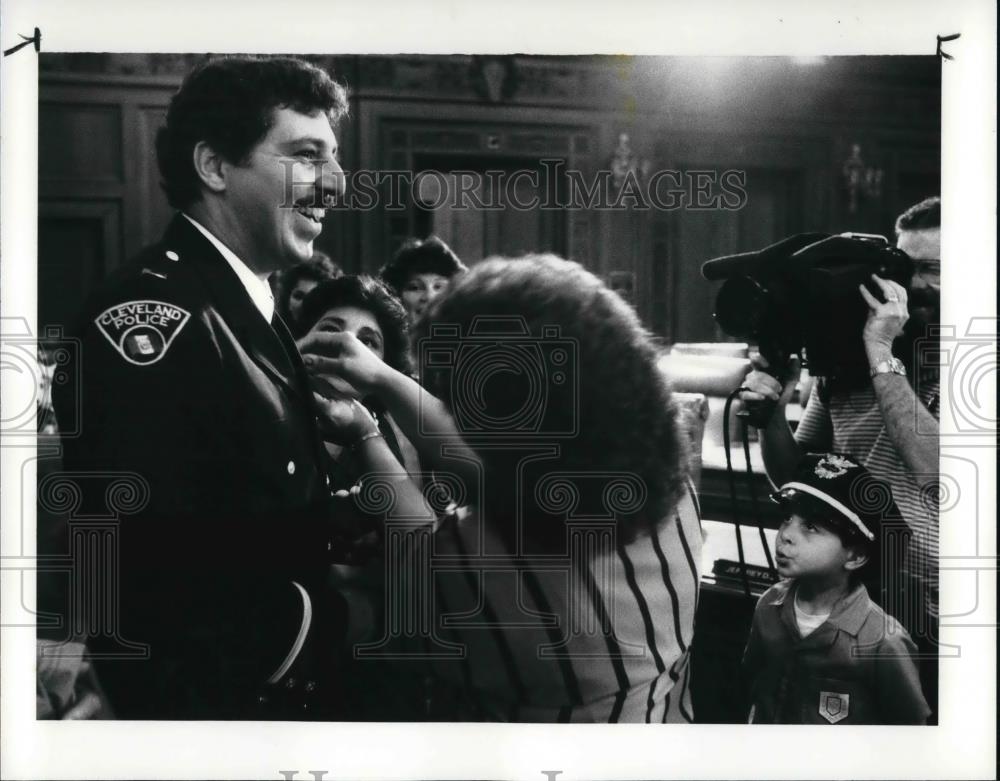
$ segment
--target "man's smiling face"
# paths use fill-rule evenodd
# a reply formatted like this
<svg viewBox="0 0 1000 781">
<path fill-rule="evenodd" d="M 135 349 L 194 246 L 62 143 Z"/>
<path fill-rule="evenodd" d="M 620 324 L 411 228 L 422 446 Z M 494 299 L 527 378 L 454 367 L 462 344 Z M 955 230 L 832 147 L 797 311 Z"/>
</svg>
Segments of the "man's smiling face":
<svg viewBox="0 0 1000 781">
<path fill-rule="evenodd" d="M 238 231 L 233 250 L 252 267 L 263 270 L 285 269 L 309 259 L 313 253 L 313 242 L 322 230 L 323 209 L 319 207 L 322 194 L 342 194 L 344 187 L 343 172 L 337 160 L 337 141 L 327 116 L 321 112 L 304 114 L 289 108 L 275 108 L 273 123 L 266 135 L 251 151 L 244 161 L 226 165 L 226 183 L 224 197 L 233 222 Z"/>
</svg>

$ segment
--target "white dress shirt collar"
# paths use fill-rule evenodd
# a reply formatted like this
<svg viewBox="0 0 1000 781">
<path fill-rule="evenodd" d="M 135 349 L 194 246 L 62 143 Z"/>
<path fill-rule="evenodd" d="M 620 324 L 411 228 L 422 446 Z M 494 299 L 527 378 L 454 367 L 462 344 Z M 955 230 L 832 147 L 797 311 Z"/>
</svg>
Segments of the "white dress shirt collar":
<svg viewBox="0 0 1000 781">
<path fill-rule="evenodd" d="M 225 245 L 205 227 L 185 213 L 183 216 L 209 240 L 233 269 L 242 284 L 256 307 L 269 324 L 274 312 L 274 299 L 267 278 L 267 274 L 260 275 L 256 274 Z"/>
</svg>

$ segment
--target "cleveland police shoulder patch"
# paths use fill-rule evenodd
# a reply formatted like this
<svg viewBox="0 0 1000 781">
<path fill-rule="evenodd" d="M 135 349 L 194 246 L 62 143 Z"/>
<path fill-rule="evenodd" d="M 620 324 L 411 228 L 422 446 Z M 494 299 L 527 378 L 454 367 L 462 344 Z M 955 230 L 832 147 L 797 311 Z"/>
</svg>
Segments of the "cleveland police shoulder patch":
<svg viewBox="0 0 1000 781">
<path fill-rule="evenodd" d="M 163 357 L 174 339 L 190 318 L 190 312 L 171 304 L 152 300 L 137 300 L 126 302 L 110 307 L 95 318 L 95 324 L 124 359 L 130 363 L 141 366 L 155 363 Z"/>
</svg>

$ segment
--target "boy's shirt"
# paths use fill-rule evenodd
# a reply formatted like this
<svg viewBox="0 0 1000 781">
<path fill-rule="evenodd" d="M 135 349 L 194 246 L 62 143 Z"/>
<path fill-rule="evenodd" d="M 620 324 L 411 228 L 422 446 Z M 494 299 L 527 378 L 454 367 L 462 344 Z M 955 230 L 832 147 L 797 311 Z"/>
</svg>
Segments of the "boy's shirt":
<svg viewBox="0 0 1000 781">
<path fill-rule="evenodd" d="M 781 581 L 766 592 L 757 604 L 743 663 L 751 687 L 751 723 L 862 724 L 923 724 L 930 712 L 921 690 L 917 668 L 912 655 L 917 649 L 901 625 L 872 602 L 864 585 L 859 585 L 836 605 L 825 623 L 804 638 L 799 631 L 794 616 L 795 581 Z"/>
</svg>

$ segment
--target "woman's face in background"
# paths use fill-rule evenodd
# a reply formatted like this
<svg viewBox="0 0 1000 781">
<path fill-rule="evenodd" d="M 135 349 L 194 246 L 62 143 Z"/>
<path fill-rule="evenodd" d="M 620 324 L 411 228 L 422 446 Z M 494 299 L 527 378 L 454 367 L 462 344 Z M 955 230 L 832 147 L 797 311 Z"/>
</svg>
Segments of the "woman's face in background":
<svg viewBox="0 0 1000 781">
<path fill-rule="evenodd" d="M 317 280 L 307 279 L 300 279 L 296 283 L 294 288 L 290 291 L 288 305 L 289 315 L 293 323 L 299 323 L 301 316 L 302 304 L 308 293 L 312 291 L 318 284 Z"/>
<path fill-rule="evenodd" d="M 410 276 L 401 292 L 401 299 L 411 325 L 421 318 L 431 302 L 438 297 L 448 284 L 450 278 L 434 273 L 417 273 Z"/>
<path fill-rule="evenodd" d="M 345 305 L 333 307 L 326 311 L 309 332 L 330 332 L 334 333 L 351 332 L 381 360 L 385 361 L 385 341 L 383 333 L 374 314 L 367 310 Z"/>
</svg>

